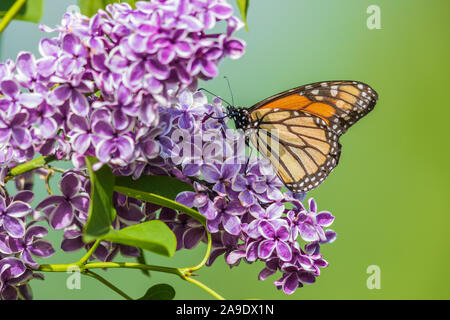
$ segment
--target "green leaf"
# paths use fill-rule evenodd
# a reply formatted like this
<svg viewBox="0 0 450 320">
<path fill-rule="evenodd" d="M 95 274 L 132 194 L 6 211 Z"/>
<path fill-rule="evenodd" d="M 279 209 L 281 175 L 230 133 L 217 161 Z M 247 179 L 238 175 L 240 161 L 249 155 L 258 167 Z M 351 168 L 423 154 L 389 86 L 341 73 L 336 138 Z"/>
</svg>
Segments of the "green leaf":
<svg viewBox="0 0 450 320">
<path fill-rule="evenodd" d="M 28 0 L 14 17 L 14 19 L 37 23 L 39 23 L 42 17 L 43 9 L 43 0 Z M 1 19 L 16 1 L 17 0 L 0 0 L 0 17 Z"/>
<path fill-rule="evenodd" d="M 120 176 L 116 178 L 116 186 L 124 187 L 137 190 L 148 193 L 156 194 L 170 199 L 174 199 L 180 192 L 187 191 L 194 191 L 193 187 L 185 182 L 172 177 L 166 176 L 157 176 L 143 175 L 138 180 L 134 180 L 129 176 Z"/>
<path fill-rule="evenodd" d="M 173 287 L 167 284 L 157 284 L 148 289 L 146 293 L 143 297 L 142 297 L 137 300 L 172 300 L 175 296 L 175 291 Z"/>
<path fill-rule="evenodd" d="M 159 220 L 152 220 L 123 228 L 119 230 L 110 230 L 109 233 L 102 237 L 102 239 L 113 242 L 136 247 L 169 257 L 172 257 L 176 250 L 177 243 L 175 235 L 165 223 Z"/>
<path fill-rule="evenodd" d="M 236 0 L 236 2 L 238 6 L 244 23 L 245 23 L 245 27 L 248 32 L 247 17 L 247 16 L 249 5 L 250 0 Z"/>
<path fill-rule="evenodd" d="M 86 157 L 86 162 L 89 172 L 91 183 L 91 188 L 90 203 L 87 222 L 84 228 L 83 238 L 86 242 L 90 242 L 110 231 L 112 222 L 115 217 L 115 210 L 113 207 L 113 191 L 115 178 L 111 170 L 107 165 L 103 165 L 99 170 L 93 171 L 92 167 L 98 160 L 92 157 Z"/>
<path fill-rule="evenodd" d="M 136 0 L 121 0 L 123 1 L 115 0 L 79 0 L 79 5 L 81 13 L 89 17 L 90 17 L 96 14 L 99 9 L 105 9 L 105 7 L 109 4 L 123 2 L 121 3 L 125 2 L 129 3 L 133 8 L 135 5 Z"/>
<path fill-rule="evenodd" d="M 183 191 L 193 191 L 193 187 L 186 183 L 174 178 L 166 176 L 143 176 L 137 180 L 133 180 L 131 177 L 117 177 L 114 190 L 125 195 L 138 199 L 176 210 L 185 213 L 199 221 L 205 226 L 206 225 L 206 221 L 205 217 L 195 210 L 174 201 L 174 200 L 178 194 Z"/>
</svg>

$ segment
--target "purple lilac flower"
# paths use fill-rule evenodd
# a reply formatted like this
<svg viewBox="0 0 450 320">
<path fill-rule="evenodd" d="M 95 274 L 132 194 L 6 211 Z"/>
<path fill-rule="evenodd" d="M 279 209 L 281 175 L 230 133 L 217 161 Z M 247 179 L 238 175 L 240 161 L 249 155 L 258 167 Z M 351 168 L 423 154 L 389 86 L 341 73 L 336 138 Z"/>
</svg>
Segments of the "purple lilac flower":
<svg viewBox="0 0 450 320">
<path fill-rule="evenodd" d="M 251 174 L 245 176 L 241 175 L 236 175 L 232 182 L 232 190 L 239 193 L 238 198 L 244 206 L 251 206 L 257 203 L 257 199 L 255 194 L 257 193 L 254 188 L 254 184 L 257 179 L 255 175 Z"/>
<path fill-rule="evenodd" d="M 10 236 L 19 238 L 25 236 L 25 227 L 23 218 L 32 212 L 31 206 L 26 202 L 21 200 L 21 193 L 17 194 L 15 199 L 6 199 L 2 196 L 0 196 L 0 225 L 6 232 Z"/>
<path fill-rule="evenodd" d="M 274 225 L 267 221 L 263 221 L 259 224 L 259 228 L 261 235 L 266 239 L 261 241 L 258 248 L 258 256 L 262 259 L 266 259 L 271 256 L 275 249 L 277 255 L 281 260 L 288 261 L 292 258 L 292 252 L 290 247 L 287 242 L 290 237 L 290 233 L 289 228 L 285 225 Z"/>
<path fill-rule="evenodd" d="M 224 255 L 226 261 L 228 257 L 233 255 L 233 252 L 238 244 L 239 240 L 239 236 L 234 236 L 224 231 L 220 231 L 222 232 L 217 232 L 212 234 L 212 244 L 213 248 L 209 257 L 207 264 L 210 267 L 214 262 L 220 255 Z"/>
<path fill-rule="evenodd" d="M 96 155 L 102 164 L 110 162 L 117 165 L 122 166 L 127 165 L 133 154 L 133 139 L 128 135 L 124 134 L 118 130 L 115 130 L 113 126 L 105 121 L 98 121 L 94 126 L 93 131 L 99 141 L 96 146 Z"/>
<path fill-rule="evenodd" d="M 28 119 L 28 113 L 15 113 L 10 120 L 6 120 L 0 119 L 0 143 L 7 145 L 9 144 L 15 146 L 21 150 L 25 150 L 29 148 L 32 144 L 32 137 L 28 129 L 27 121 Z"/>
<path fill-rule="evenodd" d="M 31 279 L 33 275 L 31 271 L 26 267 L 22 261 L 17 258 L 13 257 L 7 257 L 0 260 L 0 296 L 2 300 L 17 300 L 19 297 L 18 286 L 23 283 Z"/>
<path fill-rule="evenodd" d="M 39 105 L 42 101 L 42 96 L 36 93 L 24 93 L 20 92 L 20 85 L 13 80 L 9 79 L 5 79 L 0 82 L 0 90 L 4 97 L 0 99 L 0 110 L 5 113 L 6 119 L 10 119 L 24 108 L 32 109 Z"/>
<path fill-rule="evenodd" d="M 28 266 L 33 269 L 37 269 L 40 265 L 34 260 L 33 256 L 44 258 L 48 257 L 54 254 L 54 250 L 52 244 L 48 241 L 43 239 L 48 233 L 47 229 L 42 226 L 32 225 L 27 228 L 23 238 L 14 238 L 9 236 L 7 242 L 9 247 L 11 251 L 10 253 L 19 254 L 22 261 Z"/>
<path fill-rule="evenodd" d="M 72 144 L 75 149 L 81 154 L 85 154 L 91 148 L 95 145 L 96 135 L 92 131 L 91 124 L 89 120 L 85 117 L 81 117 L 77 115 L 73 114 L 68 118 L 68 125 L 70 126 L 71 130 L 69 134 L 72 140 Z"/>
<path fill-rule="evenodd" d="M 164 207 L 161 211 L 159 218 L 160 220 L 165 222 L 173 231 L 177 239 L 177 250 L 184 249 L 191 249 L 195 247 L 199 242 L 206 239 L 206 234 L 204 228 L 200 222 L 185 214 L 179 214 L 173 210 L 165 208 Z"/>
<path fill-rule="evenodd" d="M 293 236 L 295 239 L 298 232 L 304 241 L 314 241 L 329 242 L 326 240 L 335 237 L 329 232 L 328 237 L 323 228 L 329 226 L 333 223 L 334 219 L 330 212 L 326 211 L 317 213 L 317 206 L 314 199 L 310 198 L 308 202 L 310 210 L 306 211 L 302 205 L 300 208 L 296 207 L 295 210 L 288 212 L 287 216 L 293 227 Z"/>
<path fill-rule="evenodd" d="M 82 182 L 76 174 L 70 172 L 65 174 L 60 181 L 60 186 L 62 195 L 51 195 L 39 203 L 36 208 L 38 210 L 44 210 L 48 208 L 52 209 L 48 217 L 50 225 L 55 229 L 63 229 L 71 224 L 75 216 L 75 211 L 80 211 L 84 213 L 87 213 L 89 205 L 89 197 L 82 187 Z"/>
<path fill-rule="evenodd" d="M 202 177 L 206 182 L 215 184 L 211 189 L 221 195 L 226 195 L 229 190 L 231 186 L 230 182 L 233 177 L 237 176 L 241 168 L 241 165 L 237 163 L 237 159 L 233 158 L 229 158 L 224 161 L 221 165 L 207 164 L 202 165 L 201 168 Z"/>
</svg>

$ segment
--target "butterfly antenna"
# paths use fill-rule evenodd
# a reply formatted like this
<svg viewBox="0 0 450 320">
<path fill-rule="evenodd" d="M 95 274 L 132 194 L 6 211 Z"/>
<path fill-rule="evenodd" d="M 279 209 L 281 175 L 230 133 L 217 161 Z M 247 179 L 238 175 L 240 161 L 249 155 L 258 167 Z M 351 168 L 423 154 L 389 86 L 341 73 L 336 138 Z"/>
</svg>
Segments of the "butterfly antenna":
<svg viewBox="0 0 450 320">
<path fill-rule="evenodd" d="M 230 116 L 229 115 L 228 113 L 226 114 L 222 117 L 216 117 L 209 115 L 208 114 L 208 118 L 210 118 L 218 120 L 222 120 Z"/>
<path fill-rule="evenodd" d="M 228 86 L 231 96 L 232 102 L 232 106 L 235 106 L 234 101 L 234 99 L 231 87 L 230 82 L 227 76 L 224 76 L 225 80 L 226 79 Z"/>
<path fill-rule="evenodd" d="M 230 106 L 232 106 L 231 104 L 222 98 L 218 96 L 210 91 L 204 88 L 199 88 L 198 91 L 204 91 L 210 94 L 224 102 Z"/>
</svg>

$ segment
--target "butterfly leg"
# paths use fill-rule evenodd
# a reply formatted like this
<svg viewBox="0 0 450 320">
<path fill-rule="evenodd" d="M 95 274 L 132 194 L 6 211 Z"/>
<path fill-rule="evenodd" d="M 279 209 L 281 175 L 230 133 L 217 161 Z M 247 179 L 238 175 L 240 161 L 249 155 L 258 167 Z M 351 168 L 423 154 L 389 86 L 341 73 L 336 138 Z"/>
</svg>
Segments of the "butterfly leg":
<svg viewBox="0 0 450 320">
<path fill-rule="evenodd" d="M 250 159 L 252 155 L 253 151 L 253 149 L 250 144 L 250 139 L 248 135 L 246 135 L 245 138 L 245 142 L 246 148 L 249 148 L 250 152 L 248 158 L 247 156 L 246 163 L 244 169 L 244 173 L 246 176 Z"/>
</svg>

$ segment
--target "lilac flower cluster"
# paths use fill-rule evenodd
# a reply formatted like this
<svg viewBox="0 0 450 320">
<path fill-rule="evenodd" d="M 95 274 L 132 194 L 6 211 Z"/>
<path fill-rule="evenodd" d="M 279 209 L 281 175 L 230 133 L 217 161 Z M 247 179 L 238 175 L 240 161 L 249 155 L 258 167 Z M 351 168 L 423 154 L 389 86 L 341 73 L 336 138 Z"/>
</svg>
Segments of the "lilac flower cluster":
<svg viewBox="0 0 450 320">
<path fill-rule="evenodd" d="M 54 252 L 52 244 L 44 239 L 48 232 L 46 228 L 35 224 L 39 219 L 35 216 L 31 222 L 26 222 L 28 217 L 36 214 L 30 205 L 34 195 L 31 191 L 19 191 L 12 199 L 3 190 L 0 194 L 0 299 L 7 300 L 15 300 L 19 298 L 26 299 L 31 299 L 32 295 L 31 288 L 28 282 L 34 278 L 43 279 L 43 276 L 39 273 L 34 272 L 39 266 L 34 257 L 43 258 L 51 256 Z"/>
<path fill-rule="evenodd" d="M 93 245 L 82 242 L 82 231 L 87 219 L 91 186 L 84 163 L 85 156 L 94 156 L 99 159 L 94 169 L 108 163 L 115 175 L 131 176 L 136 179 L 143 175 L 168 175 L 190 183 L 195 191 L 180 192 L 175 201 L 198 210 L 207 219 L 206 228 L 190 216 L 115 193 L 113 203 L 117 213 L 113 226 L 117 229 L 153 219 L 161 219 L 172 229 L 178 240 L 177 249 L 190 249 L 207 240 L 207 232 L 212 233 L 213 249 L 207 264 L 211 265 L 222 254 L 231 267 L 243 261 L 250 263 L 260 260 L 266 263 L 258 278 L 264 280 L 279 271 L 282 277 L 273 284 L 290 295 L 300 286 L 315 282 L 321 268 L 327 265 L 320 252 L 320 245 L 335 241 L 336 233 L 328 228 L 335 218 L 327 211 L 318 212 L 315 200 L 310 198 L 308 210 L 302 203 L 304 196 L 284 191 L 282 183 L 267 160 L 246 156 L 244 140 L 239 132 L 229 129 L 223 119 L 221 99 L 216 98 L 211 105 L 203 93 L 195 91 L 199 79 L 208 80 L 217 76 L 219 62 L 226 57 L 237 59 L 244 53 L 244 43 L 231 35 L 243 25 L 233 14 L 231 6 L 224 0 L 155 0 L 137 2 L 135 10 L 125 3 L 109 5 L 91 18 L 75 13 L 67 13 L 57 28 L 41 27 L 47 32 L 57 32 L 55 37 L 42 39 L 39 48 L 41 56 L 37 58 L 26 52 L 19 53 L 17 60 L 0 64 L 0 152 L 1 176 L 16 164 L 31 160 L 38 153 L 72 161 L 75 168 L 64 172 L 59 183 L 60 195 L 52 195 L 40 201 L 34 211 L 29 204 L 34 194 L 24 190 L 11 197 L 0 194 L 0 292 L 2 300 L 32 296 L 27 281 L 41 276 L 32 271 L 39 267 L 33 257 L 49 257 L 54 251 L 52 245 L 42 239 L 48 231 L 35 223 L 45 219 L 53 229 L 64 231 L 61 247 L 64 251 L 87 250 Z M 118 253 L 135 258 L 140 255 L 139 249 L 103 241 L 90 258 L 110 262 Z M 16 184 L 22 189 L 30 189 L 33 172 L 16 178 Z M 209 33 L 219 21 L 226 24 L 226 31 L 219 34 Z"/>
<path fill-rule="evenodd" d="M 281 271 L 282 277 L 274 284 L 290 295 L 304 283 L 313 283 L 320 272 L 320 268 L 328 265 L 320 253 L 320 245 L 334 241 L 337 233 L 328 228 L 334 220 L 333 215 L 326 211 L 318 212 L 315 200 L 309 198 L 309 209 L 306 209 L 300 200 L 305 196 L 282 191 L 283 185 L 266 159 L 246 158 L 242 142 L 243 138 L 237 131 L 229 129 L 223 121 L 215 119 L 221 117 L 222 108 L 221 101 L 216 98 L 213 105 L 209 104 L 204 93 L 185 90 L 179 94 L 175 109 L 163 109 L 159 110 L 161 132 L 155 139 L 159 145 L 159 155 L 138 170 L 130 168 L 128 174 L 133 173 L 137 177 L 141 174 L 168 174 L 193 184 L 195 192 L 187 191 L 179 194 L 175 201 L 196 209 L 207 218 L 207 231 L 213 235 L 214 248 L 207 264 L 211 265 L 218 256 L 224 254 L 227 262 L 230 266 L 236 266 L 242 259 L 249 263 L 259 260 L 267 262 L 259 277 L 262 281 L 277 271 Z M 199 243 L 206 240 L 206 231 L 198 222 L 184 214 L 179 214 L 169 209 L 163 209 L 158 217 L 170 226 L 177 237 L 179 248 L 192 248 Z"/>
<path fill-rule="evenodd" d="M 232 7 L 224 0 L 157 0 L 137 2 L 135 10 L 127 3 L 111 4 L 90 18 L 77 13 L 66 13 L 60 25 L 55 28 L 41 26 L 44 31 L 56 33 L 54 37 L 41 39 L 39 46 L 40 58 L 28 52 L 20 52 L 16 60 L 0 64 L 0 165 L 7 166 L 31 160 L 37 152 L 43 155 L 56 155 L 58 159 L 71 159 L 76 168 L 82 168 L 86 154 L 100 159 L 99 167 L 103 162 L 115 166 L 125 166 L 136 161 L 145 162 L 157 156 L 158 151 L 153 140 L 159 119 L 158 107 L 169 107 L 175 94 L 184 88 L 196 88 L 198 79 L 208 80 L 218 75 L 218 63 L 226 57 L 239 58 L 244 52 L 244 43 L 231 35 L 243 25 L 233 14 Z M 225 28 L 224 33 L 212 33 L 212 29 L 221 21 Z"/>
</svg>

